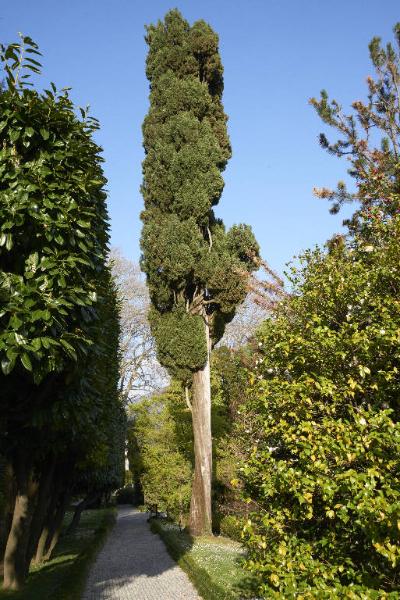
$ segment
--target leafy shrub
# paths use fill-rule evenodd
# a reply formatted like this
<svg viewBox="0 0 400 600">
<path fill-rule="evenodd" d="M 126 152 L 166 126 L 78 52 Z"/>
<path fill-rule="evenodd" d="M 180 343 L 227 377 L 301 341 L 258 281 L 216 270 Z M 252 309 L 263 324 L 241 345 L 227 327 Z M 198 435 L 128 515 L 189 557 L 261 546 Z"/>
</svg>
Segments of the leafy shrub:
<svg viewBox="0 0 400 600">
<path fill-rule="evenodd" d="M 259 576 L 261 593 L 270 598 L 384 597 L 399 587 L 400 467 L 399 379 L 400 281 L 400 220 L 398 216 L 390 222 L 373 224 L 368 246 L 362 238 L 353 239 L 351 246 L 333 245 L 327 254 L 317 250 L 303 256 L 303 267 L 293 273 L 294 294 L 281 308 L 275 319 L 265 322 L 260 332 L 257 364 L 250 374 L 248 442 L 250 457 L 243 471 L 243 481 L 249 496 L 257 502 L 258 510 L 251 514 L 243 530 L 249 554 L 248 567 Z M 358 586 L 362 593 L 350 592 L 349 586 Z"/>
<path fill-rule="evenodd" d="M 243 525 L 242 521 L 233 515 L 226 515 L 221 519 L 220 524 L 220 534 L 227 537 L 237 541 L 242 541 L 242 533 Z"/>
<path fill-rule="evenodd" d="M 65 90 L 57 91 L 54 87 L 41 93 L 21 82 L 18 64 L 32 60 L 25 57 L 24 51 L 38 53 L 36 43 L 23 36 L 20 43 L 1 50 L 1 61 L 5 69 L 7 86 L 0 95 L 0 144 L 2 148 L 0 158 L 1 187 L 0 192 L 0 294 L 2 306 L 0 317 L 0 355 L 2 375 L 14 374 L 7 379 L 12 389 L 20 386 L 29 373 L 38 385 L 50 373 L 72 368 L 70 364 L 85 356 L 93 341 L 93 330 L 98 307 L 98 276 L 103 271 L 108 235 L 105 181 L 101 166 L 101 148 L 93 141 L 93 133 L 98 127 L 97 122 L 82 110 L 82 121 L 76 117 L 76 108 Z M 32 69 L 31 65 L 23 63 L 23 70 Z M 12 67 L 5 65 L 15 59 Z"/>
<path fill-rule="evenodd" d="M 165 512 L 177 521 L 183 522 L 184 515 L 189 511 L 192 471 L 189 455 L 192 450 L 190 426 L 190 417 L 183 402 L 182 389 L 179 384 L 173 384 L 163 393 L 131 406 L 132 423 L 128 436 L 129 441 L 128 448 L 129 460 L 133 473 L 134 479 L 138 478 L 143 491 L 145 505 L 157 505 L 159 512 Z"/>
</svg>

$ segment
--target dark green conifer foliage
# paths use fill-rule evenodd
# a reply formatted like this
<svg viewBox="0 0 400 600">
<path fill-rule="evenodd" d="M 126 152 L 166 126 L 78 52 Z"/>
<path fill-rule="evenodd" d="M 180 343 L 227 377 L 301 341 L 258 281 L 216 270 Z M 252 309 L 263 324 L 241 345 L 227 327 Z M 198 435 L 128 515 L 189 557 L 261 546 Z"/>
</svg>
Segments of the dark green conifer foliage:
<svg viewBox="0 0 400 600">
<path fill-rule="evenodd" d="M 207 360 L 207 340 L 204 334 L 204 316 L 208 318 L 213 343 L 222 337 L 225 324 L 233 318 L 236 306 L 245 298 L 245 273 L 255 268 L 259 248 L 249 227 L 241 224 L 226 233 L 223 223 L 214 216 L 213 208 L 219 201 L 224 184 L 221 174 L 232 154 L 226 126 L 227 118 L 222 107 L 223 69 L 218 50 L 218 36 L 205 21 L 198 21 L 191 27 L 176 9 L 166 15 L 164 21 L 148 27 L 146 39 L 149 46 L 146 71 L 150 84 L 150 108 L 143 125 L 144 145 L 146 155 L 143 165 L 144 179 L 142 189 L 145 205 L 142 215 L 143 227 L 141 242 L 142 254 L 141 266 L 146 273 L 153 307 L 150 318 L 157 344 L 159 359 L 172 375 L 187 383 L 191 380 L 192 373 L 202 368 Z"/>
</svg>

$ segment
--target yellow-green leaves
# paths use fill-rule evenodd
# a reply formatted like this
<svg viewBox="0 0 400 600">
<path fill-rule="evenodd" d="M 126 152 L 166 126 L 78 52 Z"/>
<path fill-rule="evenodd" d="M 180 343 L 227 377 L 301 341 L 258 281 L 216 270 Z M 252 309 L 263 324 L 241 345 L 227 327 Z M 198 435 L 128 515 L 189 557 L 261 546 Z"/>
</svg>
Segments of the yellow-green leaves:
<svg viewBox="0 0 400 600">
<path fill-rule="evenodd" d="M 250 528 L 244 528 L 244 537 L 249 553 L 248 568 L 259 576 L 261 594 L 268 598 L 386 597 L 385 593 L 398 589 L 400 494 L 400 428 L 398 402 L 400 387 L 399 373 L 400 287 L 400 217 L 395 217 L 383 227 L 378 225 L 376 245 L 380 252 L 365 253 L 363 238 L 356 238 L 348 249 L 343 245 L 325 253 L 318 250 L 306 253 L 300 272 L 293 271 L 294 296 L 282 304 L 276 315 L 263 324 L 259 333 L 258 359 L 250 372 L 246 419 L 252 425 L 248 437 L 256 437 L 257 445 L 249 454 L 241 479 L 247 496 L 257 503 Z"/>
</svg>

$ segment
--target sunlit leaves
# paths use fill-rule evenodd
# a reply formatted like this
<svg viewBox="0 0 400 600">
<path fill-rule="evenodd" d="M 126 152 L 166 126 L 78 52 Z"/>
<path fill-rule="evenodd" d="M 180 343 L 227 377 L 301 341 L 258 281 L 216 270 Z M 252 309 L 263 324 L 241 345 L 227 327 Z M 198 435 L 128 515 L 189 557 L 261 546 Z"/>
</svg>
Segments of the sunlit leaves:
<svg viewBox="0 0 400 600">
<path fill-rule="evenodd" d="M 398 570 L 400 550 L 397 522 L 400 515 L 400 468 L 399 377 L 400 283 L 398 265 L 400 261 L 400 219 L 395 217 L 385 224 L 378 222 L 373 225 L 375 251 L 365 253 L 365 239 L 357 235 L 350 245 L 329 245 L 329 252 L 308 252 L 300 259 L 300 268 L 292 270 L 294 296 L 282 304 L 275 318 L 265 322 L 260 331 L 257 361 L 249 376 L 250 387 L 246 418 L 251 424 L 248 462 L 241 473 L 247 494 L 260 508 L 245 527 L 244 534 L 249 553 L 248 568 L 259 575 L 261 592 L 267 597 L 310 598 L 347 597 L 352 589 L 356 597 L 372 598 L 399 589 Z M 284 556 L 278 549 L 285 546 Z"/>
<path fill-rule="evenodd" d="M 13 369 L 21 368 L 33 374 L 35 381 L 40 381 L 49 372 L 62 369 L 68 361 L 76 361 L 79 355 L 90 343 L 92 323 L 80 312 L 80 306 L 92 311 L 97 302 L 96 291 L 98 276 L 104 266 L 108 230 L 100 149 L 90 137 L 94 126 L 85 110 L 82 121 L 76 117 L 76 109 L 64 89 L 59 94 L 54 85 L 43 93 L 27 88 L 22 77 L 40 68 L 35 55 L 40 54 L 36 45 L 30 38 L 20 36 L 20 42 L 0 49 L 0 58 L 6 73 L 6 86 L 0 95 L 0 111 L 2 118 L 0 129 L 0 257 L 2 265 L 0 280 L 0 354 L 3 374 L 9 376 Z"/>
<path fill-rule="evenodd" d="M 6 75 L 6 82 L 9 90 L 13 92 L 33 84 L 29 81 L 31 73 L 40 74 L 41 66 L 40 62 L 31 56 L 41 56 L 37 44 L 28 36 L 24 36 L 20 33 L 19 35 L 20 41 L 6 46 L 0 43 L 0 61 Z"/>
</svg>

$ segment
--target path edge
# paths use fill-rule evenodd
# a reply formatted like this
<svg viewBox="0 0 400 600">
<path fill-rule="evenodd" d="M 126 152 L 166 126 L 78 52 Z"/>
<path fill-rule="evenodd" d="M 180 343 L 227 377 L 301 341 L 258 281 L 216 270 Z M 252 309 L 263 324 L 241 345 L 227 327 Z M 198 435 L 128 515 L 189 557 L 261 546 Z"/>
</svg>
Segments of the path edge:
<svg viewBox="0 0 400 600">
<path fill-rule="evenodd" d="M 90 570 L 96 560 L 117 520 L 117 507 L 110 507 L 109 512 L 106 516 L 103 522 L 94 532 L 94 536 L 93 543 L 89 544 L 87 548 L 80 554 L 71 570 L 71 577 L 75 577 L 76 582 L 71 591 L 71 595 L 65 598 L 65 600 L 81 600 L 84 594 L 88 580 Z"/>
<path fill-rule="evenodd" d="M 159 535 L 172 559 L 179 565 L 186 574 L 196 589 L 199 595 L 202 600 L 237 600 L 237 596 L 227 592 L 212 580 L 208 573 L 193 560 L 188 553 L 182 555 L 179 549 L 173 544 L 163 528 L 161 522 L 153 518 L 150 521 L 150 528 L 153 533 Z"/>
</svg>

